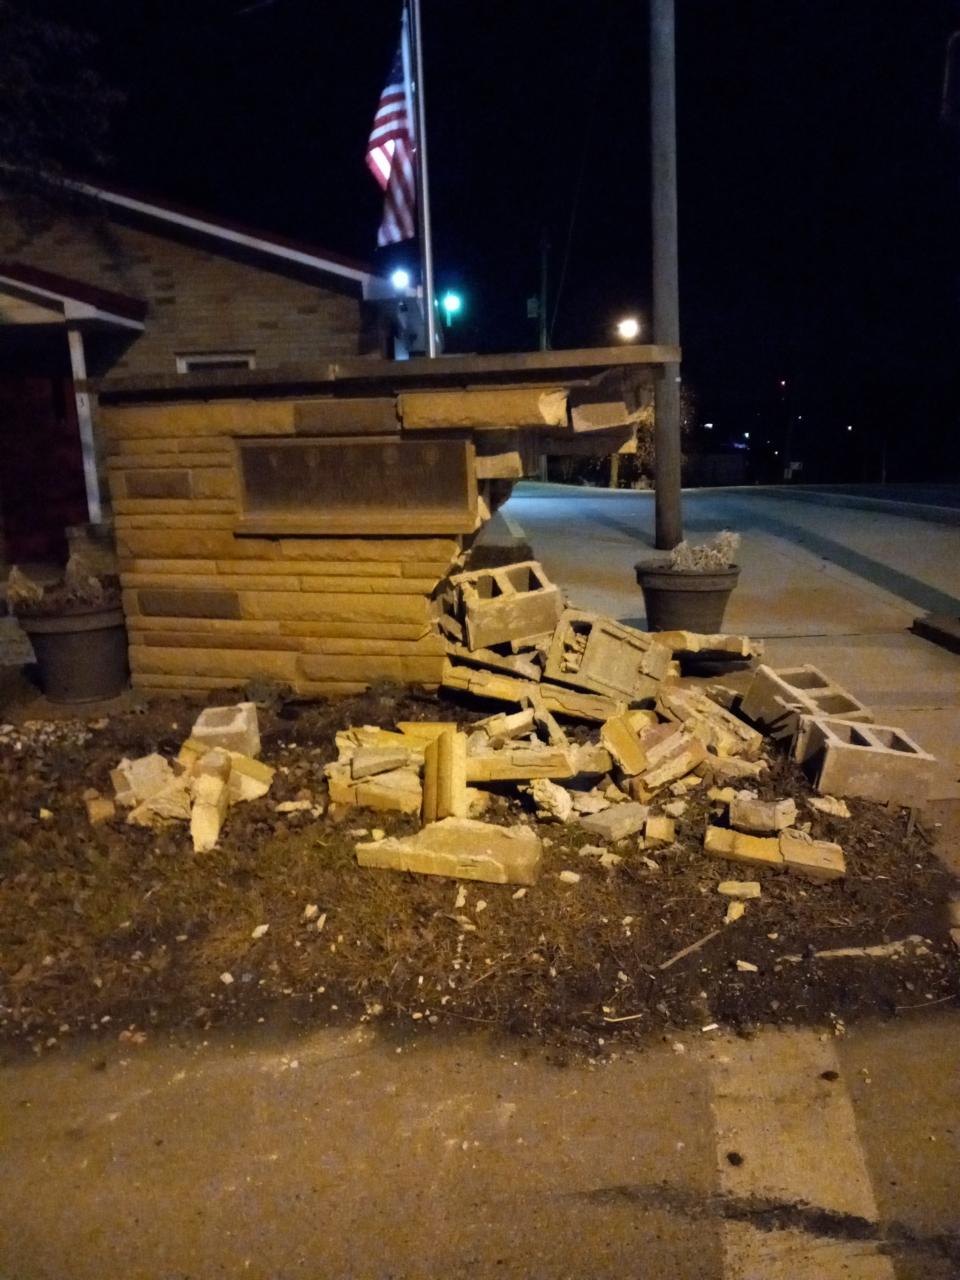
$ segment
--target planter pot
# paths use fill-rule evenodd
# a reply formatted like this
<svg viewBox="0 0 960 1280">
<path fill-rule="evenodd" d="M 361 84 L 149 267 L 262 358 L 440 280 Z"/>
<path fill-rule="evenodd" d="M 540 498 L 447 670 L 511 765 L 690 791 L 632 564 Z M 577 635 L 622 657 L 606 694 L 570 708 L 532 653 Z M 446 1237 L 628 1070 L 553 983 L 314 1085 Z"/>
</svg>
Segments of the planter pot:
<svg viewBox="0 0 960 1280">
<path fill-rule="evenodd" d="M 722 631 L 723 618 L 728 599 L 737 583 L 740 571 L 739 566 L 717 571 L 675 570 L 662 562 L 642 561 L 635 565 L 637 581 L 643 591 L 648 631 L 682 630 L 710 634 Z"/>
<path fill-rule="evenodd" d="M 93 609 L 62 615 L 18 619 L 32 643 L 39 669 L 42 691 L 52 701 L 58 703 L 83 703 L 116 697 L 126 687 L 129 673 L 126 629 L 122 608 Z"/>
</svg>

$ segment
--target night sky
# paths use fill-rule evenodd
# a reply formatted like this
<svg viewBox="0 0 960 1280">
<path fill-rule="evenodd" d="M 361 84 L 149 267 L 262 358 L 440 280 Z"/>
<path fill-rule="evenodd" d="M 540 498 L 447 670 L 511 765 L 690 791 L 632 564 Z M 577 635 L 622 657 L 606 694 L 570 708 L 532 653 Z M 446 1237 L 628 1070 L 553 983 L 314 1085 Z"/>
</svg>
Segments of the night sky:
<svg viewBox="0 0 960 1280">
<path fill-rule="evenodd" d="M 788 420 L 833 478 L 878 479 L 879 441 L 886 439 L 891 477 L 958 478 L 956 436 L 960 423 L 960 143 L 938 123 L 946 40 L 960 24 L 960 4 L 948 0 L 677 0 L 681 299 L 685 381 L 695 394 L 699 421 L 714 420 L 716 437 L 781 438 Z M 537 337 L 525 301 L 538 287 L 541 235 L 551 243 L 551 311 L 564 260 L 568 261 L 553 334 L 554 346 L 604 345 L 619 314 L 632 309 L 650 321 L 650 255 L 646 5 L 635 0 L 423 0 L 430 161 L 438 284 L 461 287 L 469 309 L 450 346 L 483 351 L 533 348 Z M 399 0 L 127 0 L 43 0 L 37 7 L 99 35 L 98 63 L 104 78 L 127 94 L 114 124 L 112 178 L 133 187 L 356 256 L 372 257 L 381 199 L 363 161 L 365 140 L 398 34 Z"/>
</svg>

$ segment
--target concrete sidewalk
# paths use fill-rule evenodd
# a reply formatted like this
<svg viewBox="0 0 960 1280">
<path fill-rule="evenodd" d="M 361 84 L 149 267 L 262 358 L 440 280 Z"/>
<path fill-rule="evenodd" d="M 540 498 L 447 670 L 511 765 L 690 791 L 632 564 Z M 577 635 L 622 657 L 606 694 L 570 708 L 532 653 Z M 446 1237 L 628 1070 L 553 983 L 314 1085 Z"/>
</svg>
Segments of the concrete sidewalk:
<svg viewBox="0 0 960 1280">
<path fill-rule="evenodd" d="M 684 495 L 685 533 L 692 542 L 727 527 L 742 533 L 742 575 L 725 618 L 725 629 L 766 639 L 768 658 L 775 666 L 809 662 L 823 668 L 875 711 L 879 722 L 899 725 L 942 761 L 934 799 L 960 798 L 960 658 L 908 632 L 914 618 L 925 611 L 960 615 L 960 528 L 909 516 L 790 500 L 769 493 L 741 489 L 688 491 Z M 580 605 L 644 627 L 646 622 L 633 568 L 635 561 L 658 554 L 653 549 L 653 494 L 523 483 L 503 511 L 521 525 L 548 573 Z"/>
</svg>

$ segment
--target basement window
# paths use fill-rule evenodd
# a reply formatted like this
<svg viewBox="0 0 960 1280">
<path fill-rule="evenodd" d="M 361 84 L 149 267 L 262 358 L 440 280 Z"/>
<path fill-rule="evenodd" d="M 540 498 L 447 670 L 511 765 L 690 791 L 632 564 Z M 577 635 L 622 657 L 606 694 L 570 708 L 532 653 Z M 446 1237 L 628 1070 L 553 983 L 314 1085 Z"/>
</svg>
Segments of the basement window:
<svg viewBox="0 0 960 1280">
<path fill-rule="evenodd" d="M 389 436 L 280 439 L 238 439 L 236 443 L 243 496 L 243 516 L 237 532 L 273 536 L 412 534 L 451 534 L 473 531 L 478 516 L 473 442 L 465 437 L 404 440 Z"/>
<path fill-rule="evenodd" d="M 256 369 L 255 351 L 245 351 L 223 351 L 189 352 L 180 353 L 175 356 L 177 372 L 182 374 L 201 371 Z"/>
</svg>

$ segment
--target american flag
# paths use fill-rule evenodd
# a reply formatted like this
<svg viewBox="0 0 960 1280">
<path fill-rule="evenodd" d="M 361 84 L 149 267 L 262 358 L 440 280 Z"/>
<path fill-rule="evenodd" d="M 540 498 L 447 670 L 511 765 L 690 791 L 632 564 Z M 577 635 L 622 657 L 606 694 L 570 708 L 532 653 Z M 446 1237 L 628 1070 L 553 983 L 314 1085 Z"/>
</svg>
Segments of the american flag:
<svg viewBox="0 0 960 1280">
<path fill-rule="evenodd" d="M 378 246 L 384 246 L 412 238 L 415 233 L 414 213 L 416 198 L 413 131 L 409 115 L 401 43 L 397 49 L 384 90 L 381 95 L 366 152 L 367 164 L 385 194 L 383 219 L 378 232 Z"/>
</svg>

